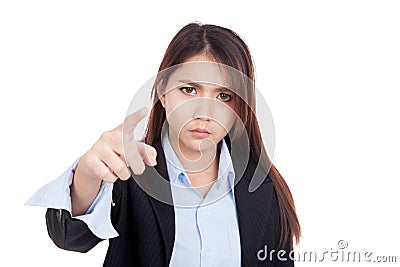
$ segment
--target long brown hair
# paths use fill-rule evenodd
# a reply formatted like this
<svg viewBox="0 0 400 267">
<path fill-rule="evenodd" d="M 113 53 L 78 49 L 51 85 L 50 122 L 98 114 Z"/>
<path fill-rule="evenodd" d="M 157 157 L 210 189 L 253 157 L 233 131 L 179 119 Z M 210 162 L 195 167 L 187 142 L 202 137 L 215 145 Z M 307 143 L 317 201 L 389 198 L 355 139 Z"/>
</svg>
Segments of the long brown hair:
<svg viewBox="0 0 400 267">
<path fill-rule="evenodd" d="M 231 67 L 246 75 L 255 85 L 254 67 L 249 49 L 242 39 L 234 32 L 226 28 L 208 24 L 190 23 L 182 28 L 172 40 L 167 49 L 159 68 L 159 72 L 163 71 L 176 65 L 182 63 L 189 58 L 196 55 L 205 54 L 209 55 L 218 62 Z M 250 150 L 250 158 L 261 162 L 264 166 L 268 166 L 268 175 L 274 184 L 279 205 L 280 221 L 281 222 L 279 248 L 283 248 L 289 240 L 290 248 L 293 248 L 293 237 L 299 242 L 301 232 L 299 222 L 296 213 L 294 202 L 288 185 L 265 153 L 262 153 L 265 149 L 262 139 L 258 121 L 254 113 L 256 103 L 254 86 L 252 88 L 243 92 L 244 101 L 236 97 L 235 110 L 245 126 L 249 140 Z M 165 110 L 159 100 L 154 88 L 152 92 L 153 102 L 153 107 L 150 114 L 145 136 L 145 143 L 152 145 L 155 141 L 160 141 L 162 126 L 166 118 Z"/>
</svg>

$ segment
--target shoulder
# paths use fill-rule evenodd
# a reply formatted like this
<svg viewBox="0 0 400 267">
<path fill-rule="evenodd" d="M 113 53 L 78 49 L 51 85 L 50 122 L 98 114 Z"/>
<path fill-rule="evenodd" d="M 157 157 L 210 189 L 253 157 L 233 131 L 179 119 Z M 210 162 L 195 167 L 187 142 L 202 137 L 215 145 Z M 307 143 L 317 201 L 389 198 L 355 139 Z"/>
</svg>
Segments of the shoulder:
<svg viewBox="0 0 400 267">
<path fill-rule="evenodd" d="M 253 159 L 249 159 L 246 165 L 240 164 L 236 164 L 243 167 L 241 168 L 245 168 L 243 173 L 240 178 L 241 179 L 249 186 L 249 190 L 252 192 L 257 190 L 261 185 L 266 185 L 274 187 L 274 185 L 270 176 L 269 172 L 270 171 L 265 169 L 264 165 L 259 161 Z M 240 176 L 240 169 L 237 173 L 236 170 L 240 168 L 241 167 L 235 168 L 235 173 L 237 177 Z"/>
</svg>

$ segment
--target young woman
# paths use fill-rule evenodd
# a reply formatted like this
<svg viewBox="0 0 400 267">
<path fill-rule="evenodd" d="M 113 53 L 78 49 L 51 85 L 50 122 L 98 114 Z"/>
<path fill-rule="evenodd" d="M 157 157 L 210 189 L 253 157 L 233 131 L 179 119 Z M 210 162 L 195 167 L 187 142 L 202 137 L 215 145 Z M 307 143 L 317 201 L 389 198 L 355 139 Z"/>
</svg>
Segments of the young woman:
<svg viewBox="0 0 400 267">
<path fill-rule="evenodd" d="M 219 26 L 191 23 L 182 28 L 172 40 L 161 63 L 153 91 L 153 106 L 150 112 L 144 140 L 135 142 L 131 136 L 136 124 L 146 116 L 146 109 L 142 108 L 128 117 L 124 124 L 102 134 L 98 141 L 58 179 L 43 188 L 29 200 L 27 204 L 47 206 L 46 220 L 49 234 L 56 245 L 67 250 L 86 252 L 103 239 L 110 239 L 104 266 L 294 266 L 290 256 L 294 237 L 298 243 L 300 235 L 300 228 L 290 190 L 284 180 L 266 154 L 255 112 L 254 68 L 248 48 L 241 38 L 231 30 Z M 200 82 L 193 74 L 201 73 Z"/>
</svg>

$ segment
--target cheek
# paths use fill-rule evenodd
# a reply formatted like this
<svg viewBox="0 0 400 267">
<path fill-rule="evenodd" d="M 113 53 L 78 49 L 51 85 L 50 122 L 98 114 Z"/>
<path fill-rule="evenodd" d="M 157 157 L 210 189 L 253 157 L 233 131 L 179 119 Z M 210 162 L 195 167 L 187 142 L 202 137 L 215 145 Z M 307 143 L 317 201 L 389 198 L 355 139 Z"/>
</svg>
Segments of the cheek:
<svg viewBox="0 0 400 267">
<path fill-rule="evenodd" d="M 170 95 L 166 100 L 166 104 L 165 108 L 166 112 L 166 119 L 169 123 L 170 127 L 174 132 L 178 134 L 182 127 L 192 119 L 193 112 L 192 108 L 188 105 L 182 104 L 183 100 L 178 97 L 174 97 L 174 95 Z"/>
<path fill-rule="evenodd" d="M 233 116 L 232 118 L 228 119 L 225 119 L 225 121 L 218 123 L 218 127 L 219 129 L 218 134 L 219 132 L 217 139 L 221 139 L 229 132 L 233 125 L 235 120 Z"/>
<path fill-rule="evenodd" d="M 224 135 L 230 130 L 234 123 L 236 119 L 235 113 L 232 109 L 225 105 L 226 106 L 221 106 L 215 114 L 215 120 L 218 125 L 219 129 L 220 128 Z"/>
<path fill-rule="evenodd" d="M 169 120 L 171 116 L 176 116 L 175 111 L 177 107 L 179 104 L 178 98 L 172 93 L 171 92 L 165 95 L 165 108 L 167 119 L 168 120 Z"/>
</svg>

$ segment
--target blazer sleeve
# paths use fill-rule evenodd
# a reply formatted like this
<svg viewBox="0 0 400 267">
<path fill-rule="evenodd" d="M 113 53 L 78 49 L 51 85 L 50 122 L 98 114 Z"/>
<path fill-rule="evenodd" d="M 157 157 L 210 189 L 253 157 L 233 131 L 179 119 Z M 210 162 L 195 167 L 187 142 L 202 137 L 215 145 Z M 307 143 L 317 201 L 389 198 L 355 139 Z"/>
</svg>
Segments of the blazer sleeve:
<svg viewBox="0 0 400 267">
<path fill-rule="evenodd" d="M 72 217 L 70 212 L 64 209 L 48 208 L 45 215 L 48 234 L 56 246 L 62 249 L 72 251 L 86 253 L 104 239 L 97 236 L 90 230 L 88 225 L 82 220 Z M 112 195 L 113 202 L 121 203 L 123 187 L 121 185 L 119 180 L 113 184 Z M 111 223 L 114 225 L 119 224 L 121 220 L 120 211 L 120 205 L 113 205 L 111 212 Z"/>
<path fill-rule="evenodd" d="M 62 249 L 79 252 L 86 252 L 90 250 L 102 240 L 93 234 L 88 227 L 86 223 L 80 220 L 72 218 L 70 213 L 63 209 L 58 209 L 48 208 L 46 212 L 46 221 L 48 233 L 50 237 L 56 246 Z"/>
</svg>

